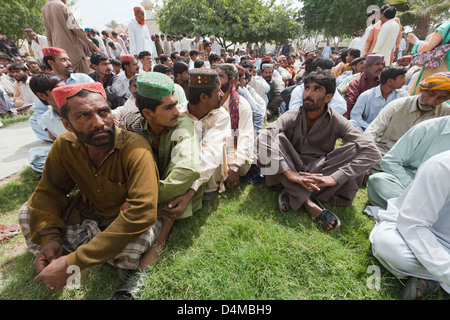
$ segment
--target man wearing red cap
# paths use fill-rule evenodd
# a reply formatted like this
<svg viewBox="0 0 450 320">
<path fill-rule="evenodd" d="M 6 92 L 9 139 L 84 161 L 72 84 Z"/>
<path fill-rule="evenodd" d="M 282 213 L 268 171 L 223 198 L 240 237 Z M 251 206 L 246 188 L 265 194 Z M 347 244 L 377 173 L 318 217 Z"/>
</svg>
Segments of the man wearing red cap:
<svg viewBox="0 0 450 320">
<path fill-rule="evenodd" d="M 29 250 L 36 256 L 35 267 L 37 274 L 35 283 L 43 282 L 53 289 L 60 289 L 69 284 L 68 279 L 74 271 L 67 273 L 69 265 L 78 273 L 89 267 L 107 262 L 120 269 L 142 270 L 141 259 L 146 253 L 158 235 L 161 224 L 157 219 L 157 208 L 159 181 L 157 168 L 148 142 L 141 136 L 115 127 L 113 117 L 106 99 L 106 94 L 101 83 L 95 82 L 61 87 L 53 89 L 52 95 L 61 114 L 63 123 L 68 131 L 60 135 L 53 145 L 46 162 L 41 180 L 29 200 L 22 207 L 19 213 L 19 219 Z M 76 187 L 76 192 L 70 193 Z"/>
<path fill-rule="evenodd" d="M 47 47 L 42 49 L 43 54 L 44 58 L 43 57 L 44 64 L 56 74 L 63 78 L 67 85 L 70 85 L 80 83 L 88 83 L 93 81 L 87 74 L 75 72 L 70 56 L 67 54 L 66 50 L 60 48 L 54 47 Z"/>
<path fill-rule="evenodd" d="M 93 51 L 100 51 L 97 47 L 87 36 L 85 32 L 78 24 L 71 11 L 66 5 L 66 0 L 49 0 L 42 8 L 42 14 L 49 46 L 54 47 L 62 48 L 66 50 L 73 64 L 73 68 L 75 72 L 87 73 L 90 71 L 89 64 L 84 52 L 83 45 L 89 48 Z"/>
<path fill-rule="evenodd" d="M 136 56 L 132 54 L 125 55 L 120 55 L 120 59 L 122 66 L 122 71 L 118 75 L 119 80 L 122 84 L 122 92 L 125 92 L 125 98 L 128 99 L 131 95 L 129 88 L 129 82 L 132 77 L 139 74 L 139 69 L 140 69 L 138 60 Z"/>
</svg>

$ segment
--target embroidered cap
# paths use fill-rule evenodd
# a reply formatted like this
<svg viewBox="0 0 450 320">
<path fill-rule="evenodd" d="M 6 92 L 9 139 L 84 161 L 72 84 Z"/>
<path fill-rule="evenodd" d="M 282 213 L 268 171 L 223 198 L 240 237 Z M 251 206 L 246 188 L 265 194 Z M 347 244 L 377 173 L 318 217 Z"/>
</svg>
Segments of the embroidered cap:
<svg viewBox="0 0 450 320">
<path fill-rule="evenodd" d="M 65 86 L 54 88 L 51 93 L 59 109 L 60 108 L 67 104 L 67 99 L 74 96 L 80 92 L 80 91 L 85 90 L 93 92 L 102 94 L 102 95 L 106 100 L 107 98 L 103 85 L 99 82 L 94 82 L 90 83 L 83 83 Z"/>
<path fill-rule="evenodd" d="M 67 52 L 63 49 L 55 47 L 46 47 L 42 49 L 42 51 L 44 56 L 55 56 L 61 53 L 65 53 Z"/>
<path fill-rule="evenodd" d="M 166 75 L 158 72 L 144 72 L 138 76 L 137 81 L 137 92 L 139 95 L 147 98 L 161 100 L 165 96 L 171 96 L 175 89 L 174 81 Z"/>
<path fill-rule="evenodd" d="M 206 88 L 215 87 L 220 82 L 218 73 L 215 70 L 207 68 L 194 68 L 189 71 L 189 85 L 190 87 L 199 88 Z"/>
<path fill-rule="evenodd" d="M 121 62 L 125 62 L 132 61 L 135 57 L 134 55 L 130 54 L 125 54 L 127 55 L 122 55 L 120 56 L 120 60 Z"/>
</svg>

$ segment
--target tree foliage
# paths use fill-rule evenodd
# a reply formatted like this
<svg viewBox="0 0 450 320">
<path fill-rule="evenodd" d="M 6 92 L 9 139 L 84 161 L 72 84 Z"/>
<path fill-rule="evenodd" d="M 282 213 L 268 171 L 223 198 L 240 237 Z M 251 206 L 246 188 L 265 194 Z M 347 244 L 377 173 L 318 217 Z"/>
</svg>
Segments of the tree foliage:
<svg viewBox="0 0 450 320">
<path fill-rule="evenodd" d="M 303 0 L 303 5 L 299 12 L 299 20 L 303 25 L 306 32 L 320 32 L 327 36 L 334 37 L 350 36 L 354 31 L 363 30 L 367 27 L 367 19 L 366 14 L 369 6 L 380 6 L 384 4 L 384 0 L 341 0 L 337 1 L 333 0 Z"/>
<path fill-rule="evenodd" d="M 160 28 L 164 33 L 179 34 L 185 33 L 193 35 L 215 35 L 220 45 L 225 46 L 225 42 L 238 43 L 276 42 L 283 43 L 286 38 L 295 38 L 300 28 L 294 19 L 293 10 L 289 10 L 289 6 L 285 4 L 277 6 L 273 0 L 269 2 L 260 0 L 169 0 L 162 9 L 157 17 Z"/>
<path fill-rule="evenodd" d="M 41 12 L 41 8 L 46 4 L 47 0 L 23 0 L 19 1 L 15 0 L 0 0 L 0 11 L 1 15 L 0 24 L 0 30 L 4 31 L 8 38 L 16 42 L 20 39 L 24 38 L 23 30 L 26 28 L 32 28 L 37 33 L 44 34 L 44 26 Z"/>
<path fill-rule="evenodd" d="M 413 32 L 421 39 L 425 39 L 431 26 L 435 27 L 444 22 L 450 18 L 450 0 L 409 0 L 407 1 L 403 0 L 391 0 L 387 1 L 391 6 L 395 6 L 399 10 L 398 15 L 402 21 L 402 25 L 412 26 Z"/>
</svg>

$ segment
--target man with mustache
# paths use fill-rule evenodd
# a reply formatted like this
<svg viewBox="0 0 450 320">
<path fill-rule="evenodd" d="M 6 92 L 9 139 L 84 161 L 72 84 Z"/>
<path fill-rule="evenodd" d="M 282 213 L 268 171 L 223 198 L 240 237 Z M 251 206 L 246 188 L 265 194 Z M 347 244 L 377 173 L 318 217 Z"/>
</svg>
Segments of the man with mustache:
<svg viewBox="0 0 450 320">
<path fill-rule="evenodd" d="M 112 72 L 113 68 L 108 57 L 104 54 L 95 52 L 91 55 L 90 62 L 91 60 L 91 65 L 94 70 L 88 74 L 94 81 L 102 83 L 106 93 L 108 101 L 112 110 L 124 105 L 127 100 L 126 95 L 129 89 L 125 90 L 118 76 Z"/>
<path fill-rule="evenodd" d="M 33 106 L 35 101 L 36 97 L 30 88 L 29 83 L 31 78 L 29 75 L 29 71 L 27 67 L 23 64 L 19 62 L 15 62 L 8 66 L 8 70 L 12 73 L 14 78 L 16 81 L 14 87 L 14 97 L 13 99 L 15 108 L 18 113 L 23 113 Z"/>
<path fill-rule="evenodd" d="M 60 289 L 70 283 L 68 279 L 74 272 L 67 269 L 69 266 L 80 272 L 89 267 L 107 262 L 119 269 L 143 270 L 145 265 L 142 261 L 159 233 L 161 224 L 157 217 L 157 202 L 159 191 L 158 171 L 148 142 L 139 135 L 115 127 L 113 118 L 102 83 L 94 83 L 65 86 L 53 89 L 52 95 L 58 107 L 64 125 L 68 131 L 60 135 L 53 145 L 45 164 L 41 180 L 30 198 L 19 211 L 19 220 L 29 251 L 35 255 L 36 283 L 42 282 L 53 289 Z"/>
<path fill-rule="evenodd" d="M 385 66 L 384 59 L 384 55 L 369 55 L 366 59 L 364 66 L 364 72 L 351 82 L 346 93 L 345 99 L 347 102 L 347 110 L 343 115 L 348 119 L 350 118 L 350 114 L 358 98 L 361 93 L 379 85 L 380 81 L 380 77 L 381 73 Z"/>
<path fill-rule="evenodd" d="M 427 78 L 420 83 L 421 94 L 398 99 L 388 104 L 368 127 L 364 133 L 374 141 L 383 157 L 381 162 L 375 164 L 371 170 L 372 175 L 368 178 L 367 187 L 370 202 L 374 205 L 381 207 L 386 207 L 388 199 L 398 196 L 407 186 L 423 158 L 439 149 L 443 151 L 447 147 L 438 145 L 438 138 L 432 136 L 436 128 L 429 120 L 450 116 L 450 105 L 446 102 L 450 97 L 450 72 L 437 73 Z M 413 134 L 416 132 L 425 132 L 422 134 Z M 446 134 L 447 129 L 441 131 Z M 423 126 L 425 120 L 427 125 Z M 418 146 L 423 143 L 423 147 Z"/>
<path fill-rule="evenodd" d="M 226 182 L 226 186 L 231 189 L 237 187 L 241 176 L 245 176 L 248 172 L 253 161 L 255 152 L 254 147 L 255 137 L 253 123 L 252 109 L 249 103 L 244 97 L 240 96 L 237 89 L 239 80 L 239 76 L 238 69 L 232 64 L 226 63 L 213 65 L 212 67 L 219 75 L 221 85 L 221 89 L 224 94 L 222 102 L 222 107 L 230 113 L 231 127 L 233 135 L 233 139 L 228 145 L 227 159 L 228 173 L 228 177 Z M 239 66 L 242 70 L 244 72 L 243 68 Z"/>
<path fill-rule="evenodd" d="M 350 205 L 363 181 L 365 172 L 381 158 L 376 146 L 347 120 L 328 105 L 333 96 L 336 89 L 335 79 L 330 70 L 320 70 L 309 73 L 303 80 L 305 87 L 303 94 L 303 105 L 299 108 L 287 111 L 274 122 L 260 132 L 258 137 L 259 149 L 259 160 L 261 173 L 265 175 L 267 186 L 271 187 L 280 188 L 279 203 L 280 211 L 285 212 L 291 208 L 295 211 L 301 208 L 305 210 L 307 214 L 321 225 L 324 230 L 338 231 L 340 224 L 340 220 L 336 215 L 321 204 L 322 201 L 334 206 L 346 206 Z M 342 147 L 335 148 L 338 139 L 342 139 L 345 143 Z"/>
<path fill-rule="evenodd" d="M 230 115 L 221 105 L 222 100 L 224 95 L 222 91 L 218 73 L 214 70 L 207 68 L 197 68 L 189 70 L 188 91 L 189 97 L 187 102 L 177 105 L 181 115 L 188 117 L 193 123 L 200 145 L 200 156 L 201 176 L 190 187 L 198 193 L 203 193 L 203 204 L 209 204 L 213 202 L 219 192 L 225 192 L 225 187 L 224 183 L 227 178 L 228 168 L 226 162 L 226 151 L 227 145 L 232 139 Z"/>
<path fill-rule="evenodd" d="M 87 74 L 74 72 L 74 69 L 70 58 L 66 51 L 66 50 L 56 47 L 47 47 L 42 49 L 44 58 L 43 57 L 44 64 L 56 74 L 63 78 L 67 85 L 82 83 L 94 82 Z"/>
<path fill-rule="evenodd" d="M 420 85 L 422 92 L 418 95 L 400 98 L 392 102 L 385 106 L 367 128 L 364 133 L 376 144 L 383 157 L 405 133 L 412 127 L 417 124 L 429 119 L 450 115 L 450 105 L 446 103 L 450 96 L 450 90 L 447 88 L 450 81 L 450 72 L 437 73 L 422 81 Z M 371 171 L 376 172 L 381 170 L 378 162 Z"/>
</svg>

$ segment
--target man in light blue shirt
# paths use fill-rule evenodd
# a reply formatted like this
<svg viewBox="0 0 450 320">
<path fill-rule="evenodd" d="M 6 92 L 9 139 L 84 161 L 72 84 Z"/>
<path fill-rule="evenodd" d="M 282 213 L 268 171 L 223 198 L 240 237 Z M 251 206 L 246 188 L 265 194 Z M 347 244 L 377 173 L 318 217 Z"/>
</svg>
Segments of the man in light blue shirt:
<svg viewBox="0 0 450 320">
<path fill-rule="evenodd" d="M 382 72 L 380 76 L 380 85 L 377 86 L 362 93 L 358 98 L 350 114 L 350 122 L 363 133 L 369 125 L 377 116 L 382 109 L 389 103 L 399 98 L 409 96 L 408 92 L 402 88 L 405 83 L 405 75 L 407 71 L 404 67 L 388 66 Z"/>
<path fill-rule="evenodd" d="M 375 173 L 370 176 L 367 184 L 367 188 L 370 202 L 374 205 L 385 208 L 389 199 L 398 197 L 412 182 L 420 165 L 433 156 L 445 151 L 450 150 L 450 116 L 445 116 L 440 118 L 430 119 L 422 122 L 414 126 L 401 138 L 397 142 L 383 158 L 381 161 L 381 166 L 382 172 Z"/>
</svg>

